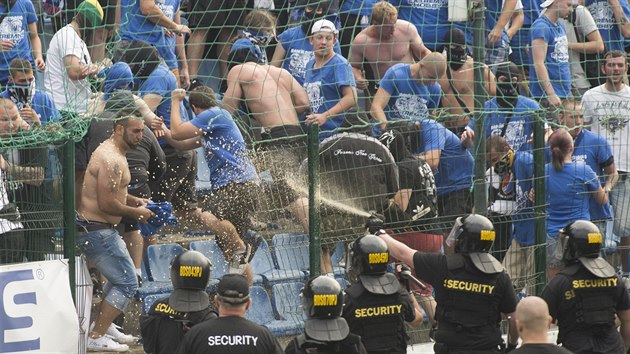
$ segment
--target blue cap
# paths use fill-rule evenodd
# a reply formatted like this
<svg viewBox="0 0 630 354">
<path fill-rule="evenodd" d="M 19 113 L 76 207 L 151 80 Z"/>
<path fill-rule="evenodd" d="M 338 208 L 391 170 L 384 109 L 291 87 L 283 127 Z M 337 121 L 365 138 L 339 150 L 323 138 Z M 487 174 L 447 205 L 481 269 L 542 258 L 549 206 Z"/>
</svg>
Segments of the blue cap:
<svg viewBox="0 0 630 354">
<path fill-rule="evenodd" d="M 260 47 L 253 43 L 251 39 L 247 38 L 240 38 L 231 45 L 230 55 L 239 50 L 245 49 L 249 50 L 250 55 L 259 61 L 260 61 L 265 57 Z"/>
<path fill-rule="evenodd" d="M 104 99 L 108 100 L 110 96 L 115 90 L 120 89 L 129 89 L 133 82 L 133 75 L 131 70 L 128 64 L 124 62 L 118 62 L 110 67 L 102 70 L 99 74 L 99 76 L 103 75 L 105 76 L 104 87 Z"/>
</svg>

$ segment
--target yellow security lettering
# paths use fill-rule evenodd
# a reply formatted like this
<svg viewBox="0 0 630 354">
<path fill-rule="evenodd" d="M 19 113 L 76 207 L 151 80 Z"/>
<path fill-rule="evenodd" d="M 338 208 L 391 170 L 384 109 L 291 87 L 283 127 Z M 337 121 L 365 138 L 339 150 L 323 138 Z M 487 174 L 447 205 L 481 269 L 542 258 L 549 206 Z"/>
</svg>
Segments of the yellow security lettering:
<svg viewBox="0 0 630 354">
<path fill-rule="evenodd" d="M 599 279 L 578 279 L 572 281 L 572 286 L 574 289 L 583 288 L 612 287 L 616 287 L 617 285 L 618 278 L 614 277 L 609 278 Z"/>
<path fill-rule="evenodd" d="M 321 295 L 314 295 L 314 306 L 333 306 L 337 305 L 337 296 L 333 294 L 323 294 Z"/>
<path fill-rule="evenodd" d="M 495 231 L 491 230 L 481 230 L 480 235 L 480 240 L 483 241 L 494 241 L 495 239 Z"/>
<path fill-rule="evenodd" d="M 185 277 L 201 277 L 203 272 L 202 267 L 198 266 L 180 266 L 180 276 Z"/>
<path fill-rule="evenodd" d="M 368 256 L 368 262 L 371 264 L 384 264 L 389 262 L 389 254 L 388 252 L 384 252 L 382 253 L 369 253 Z"/>
<path fill-rule="evenodd" d="M 602 237 L 601 233 L 589 233 L 587 234 L 588 242 L 589 244 L 594 243 L 602 244 Z"/>
</svg>

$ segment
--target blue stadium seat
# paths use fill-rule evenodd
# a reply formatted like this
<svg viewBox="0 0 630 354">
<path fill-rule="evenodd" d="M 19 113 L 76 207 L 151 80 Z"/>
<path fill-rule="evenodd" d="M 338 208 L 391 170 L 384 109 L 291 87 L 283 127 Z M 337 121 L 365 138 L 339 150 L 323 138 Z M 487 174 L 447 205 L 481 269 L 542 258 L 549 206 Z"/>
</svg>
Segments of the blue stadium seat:
<svg viewBox="0 0 630 354">
<path fill-rule="evenodd" d="M 197 155 L 197 176 L 195 184 L 196 188 L 197 195 L 203 195 L 209 193 L 211 190 L 210 174 L 210 170 L 205 156 L 206 154 L 204 147 L 200 147 L 194 150 Z"/>
<path fill-rule="evenodd" d="M 333 267 L 333 272 L 336 278 L 343 278 L 345 275 L 345 268 L 346 247 L 344 241 L 340 241 L 336 243 L 336 244 L 332 254 L 331 259 Z"/>
<path fill-rule="evenodd" d="M 208 291 L 213 292 L 216 288 L 219 279 L 228 272 L 228 265 L 220 248 L 214 240 L 206 240 L 202 241 L 190 242 L 190 249 L 197 251 L 205 255 L 210 261 L 212 265 L 211 278 Z"/>
<path fill-rule="evenodd" d="M 151 276 L 151 281 L 166 282 L 170 283 L 170 266 L 173 259 L 184 251 L 184 249 L 181 245 L 172 243 L 174 244 L 162 244 L 150 245 L 147 249 L 147 256 L 148 266 Z"/>
<path fill-rule="evenodd" d="M 278 320 L 275 318 L 271 302 L 269 296 L 263 287 L 253 286 L 250 289 L 250 296 L 252 303 L 246 315 L 246 318 L 254 322 L 266 327 L 276 336 L 286 336 L 295 335 L 301 333 L 301 328 L 294 323 L 284 320 Z"/>
<path fill-rule="evenodd" d="M 154 302 L 160 299 L 168 297 L 171 294 L 156 294 L 152 295 L 147 296 L 143 299 L 142 310 L 143 315 L 147 315 L 150 309 Z"/>
<path fill-rule="evenodd" d="M 272 294 L 273 305 L 280 318 L 288 321 L 303 330 L 305 317 L 300 298 L 301 289 L 304 287 L 304 283 L 300 282 L 291 282 L 289 283 L 282 283 L 273 285 L 271 290 Z"/>
<path fill-rule="evenodd" d="M 301 233 L 283 233 L 274 235 L 272 239 L 272 246 L 278 267 L 281 270 L 289 270 L 287 269 L 299 270 L 308 273 L 309 269 L 309 240 L 308 235 Z"/>
<path fill-rule="evenodd" d="M 283 269 L 277 269 L 273 260 L 273 255 L 266 240 L 263 239 L 250 263 L 254 274 L 254 285 L 261 285 L 270 286 L 282 282 L 300 281 L 304 278 L 304 274 L 301 270 Z"/>
<path fill-rule="evenodd" d="M 147 249 L 146 258 L 143 262 L 142 277 L 143 282 L 142 287 L 139 287 L 135 295 L 138 299 L 143 300 L 148 296 L 158 294 L 166 294 L 172 292 L 173 288 L 170 279 L 170 265 L 173 258 L 185 250 L 180 244 L 158 244 L 156 245 L 150 245 Z"/>
</svg>

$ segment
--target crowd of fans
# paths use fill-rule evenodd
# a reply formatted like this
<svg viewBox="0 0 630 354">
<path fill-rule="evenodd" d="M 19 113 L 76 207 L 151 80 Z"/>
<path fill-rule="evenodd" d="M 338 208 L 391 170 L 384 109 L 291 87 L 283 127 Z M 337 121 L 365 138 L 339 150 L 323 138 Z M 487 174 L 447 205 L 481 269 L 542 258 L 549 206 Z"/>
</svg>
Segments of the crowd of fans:
<svg viewBox="0 0 630 354">
<path fill-rule="evenodd" d="M 280 203 L 308 233 L 308 202 L 296 183 L 305 173 L 300 167 L 306 156 L 306 128 L 319 125 L 323 195 L 364 212 L 373 210 L 384 215 L 388 226 L 418 227 L 439 234 L 448 232 L 455 217 L 472 212 L 473 159 L 475 135 L 475 89 L 483 87 L 485 134 L 490 219 L 495 223 L 497 234 L 496 255 L 512 278 L 515 288 L 533 294 L 534 178 L 544 178 L 546 190 L 548 278 L 553 277 L 561 264 L 561 255 L 556 251 L 560 229 L 573 220 L 593 220 L 611 245 L 617 243 L 623 272 L 628 272 L 627 249 L 630 244 L 630 117 L 626 51 L 630 50 L 630 8 L 626 0 L 485 0 L 485 55 L 481 64 L 471 58 L 471 23 L 448 21 L 448 2 L 407 0 L 373 1 L 299 0 L 295 3 L 193 0 L 186 4 L 176 0 L 100 1 L 88 0 L 62 8 L 54 1 L 9 0 L 0 2 L 0 84 L 6 88 L 0 95 L 0 136 L 10 139 L 79 114 L 91 120 L 87 135 L 77 146 L 77 209 L 86 201 L 84 184 L 93 152 L 117 129 L 111 121 L 135 115 L 144 122 L 141 140 L 131 142 L 124 124 L 130 179 L 127 190 L 139 207 L 144 201 L 171 202 L 177 218 L 214 233 L 232 271 L 252 276 L 248 263 L 259 241 L 243 237 L 253 224 L 261 191 L 260 172 L 270 171 Z M 1 150 L 0 161 L 0 263 L 23 262 L 25 218 L 19 217 L 26 189 L 39 187 L 47 177 L 54 151 Z M 151 213 L 123 214 L 121 231 L 138 277 L 144 248 L 156 238 L 141 233 L 139 223 Z M 544 123 L 548 162 L 544 176 L 533 176 L 534 125 Z M 211 191 L 200 197 L 195 189 L 198 147 L 202 147 L 210 172 Z M 37 20 L 44 14 L 53 19 L 55 32 L 49 44 L 43 47 Z M 218 59 L 220 77 L 206 78 L 199 69 L 204 58 Z M 358 227 L 355 221 L 322 220 L 324 235 L 336 227 Z M 475 85 L 474 68 L 482 64 L 484 86 Z M 325 249 L 321 272 L 332 273 L 332 265 Z M 36 88 L 36 71 L 43 72 L 42 90 Z"/>
</svg>

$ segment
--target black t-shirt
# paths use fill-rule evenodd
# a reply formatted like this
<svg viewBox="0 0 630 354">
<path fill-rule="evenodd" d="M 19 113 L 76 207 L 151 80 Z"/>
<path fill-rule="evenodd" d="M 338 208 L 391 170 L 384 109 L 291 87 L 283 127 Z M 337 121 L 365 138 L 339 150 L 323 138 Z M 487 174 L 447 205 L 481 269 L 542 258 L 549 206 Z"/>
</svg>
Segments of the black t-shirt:
<svg viewBox="0 0 630 354">
<path fill-rule="evenodd" d="M 341 133 L 324 140 L 320 145 L 320 167 L 321 191 L 324 196 L 346 204 L 360 208 L 365 211 L 374 210 L 382 210 L 384 202 L 398 191 L 398 170 L 392 155 L 386 147 L 376 139 L 365 135 L 353 133 Z"/>
<path fill-rule="evenodd" d="M 367 354 L 366 350 L 361 341 L 361 337 L 351 333 L 342 341 L 325 343 L 309 340 L 307 340 L 304 334 L 297 337 L 290 341 L 285 349 L 284 353 L 287 354 L 311 353 L 326 354 L 340 353 L 347 354 Z M 302 350 L 298 347 L 302 342 Z"/>
<path fill-rule="evenodd" d="M 186 313 L 174 311 L 168 304 L 168 297 L 156 301 L 151 307 L 147 316 L 143 316 L 140 323 L 143 342 L 143 347 L 146 353 L 157 354 L 170 354 L 175 353 L 184 335 L 194 326 L 206 320 L 217 317 L 217 313 L 210 307 L 201 311 Z"/>
<path fill-rule="evenodd" d="M 558 322 L 559 328 L 558 342 L 562 341 L 563 345 L 576 353 L 587 352 L 597 352 L 614 353 L 623 352 L 623 340 L 614 326 L 610 326 L 607 330 L 583 329 L 576 326 L 576 314 L 582 311 L 576 300 L 574 284 L 579 287 L 588 287 L 594 283 L 586 280 L 600 280 L 603 286 L 611 285 L 613 289 L 602 289 L 601 293 L 613 294 L 612 302 L 617 312 L 630 309 L 630 298 L 622 280 L 616 276 L 605 279 L 597 278 L 579 263 L 579 268 L 573 275 L 557 274 L 546 286 L 541 296 L 548 304 L 550 315 Z M 609 292 L 604 290 L 613 290 Z"/>
<path fill-rule="evenodd" d="M 126 155 L 131 175 L 130 187 L 146 184 L 149 180 L 154 181 L 159 181 L 166 170 L 165 154 L 159 144 L 157 139 L 151 130 L 145 126 L 143 133 L 143 138 L 139 144 L 127 151 Z M 77 150 L 75 161 L 75 167 L 82 170 L 86 169 L 92 154 L 98 147 L 102 143 L 111 137 L 113 130 L 113 123 L 108 113 L 103 113 L 103 118 L 93 119 L 89 126 L 87 134 L 80 142 L 75 145 Z"/>
<path fill-rule="evenodd" d="M 556 345 L 547 343 L 542 343 L 538 344 L 524 344 L 520 347 L 510 352 L 510 354 L 570 354 L 573 353 L 565 348 Z"/>
<path fill-rule="evenodd" d="M 417 252 L 414 255 L 414 267 L 417 277 L 426 281 L 434 287 L 436 301 L 439 308 L 442 304 L 441 302 L 446 297 L 447 291 L 445 287 L 445 281 L 448 277 L 447 256 L 440 254 Z M 496 343 L 501 341 L 501 333 L 498 327 L 492 327 L 488 326 L 476 331 L 468 331 L 464 330 L 456 332 L 442 331 L 438 331 L 440 336 L 439 341 L 451 348 L 485 349 L 490 348 Z M 510 277 L 505 271 L 498 275 L 496 282 L 496 292 L 493 297 L 498 298 L 498 309 L 499 313 L 509 314 L 515 311 L 518 300 L 515 295 Z M 488 276 L 474 268 L 470 259 L 464 256 L 467 268 L 481 278 Z"/>
<path fill-rule="evenodd" d="M 433 173 L 429 165 L 425 161 L 412 156 L 410 156 L 398 162 L 399 179 L 400 190 L 408 189 L 412 190 L 408 205 L 406 212 L 412 220 L 428 219 L 437 216 L 437 195 L 435 181 Z"/>
<path fill-rule="evenodd" d="M 283 351 L 278 342 L 271 332 L 266 328 L 241 317 L 230 316 L 228 317 L 220 317 L 208 320 L 194 327 L 185 335 L 181 344 L 177 352 L 179 354 L 205 354 L 282 354 Z"/>
</svg>

